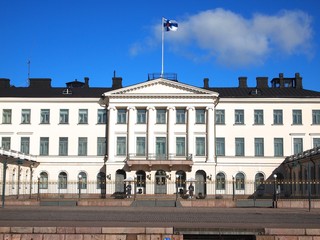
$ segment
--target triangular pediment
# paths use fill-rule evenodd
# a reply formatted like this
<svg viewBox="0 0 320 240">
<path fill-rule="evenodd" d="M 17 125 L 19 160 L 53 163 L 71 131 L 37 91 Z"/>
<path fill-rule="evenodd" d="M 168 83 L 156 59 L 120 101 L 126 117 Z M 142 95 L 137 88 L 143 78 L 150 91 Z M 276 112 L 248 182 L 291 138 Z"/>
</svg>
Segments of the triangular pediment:
<svg viewBox="0 0 320 240">
<path fill-rule="evenodd" d="M 214 92 L 200 88 L 170 80 L 159 78 L 160 79 L 151 80 L 138 84 L 107 92 L 102 95 L 106 96 L 129 95 L 127 96 L 134 95 L 173 95 L 201 95 L 216 96 L 219 94 Z"/>
</svg>

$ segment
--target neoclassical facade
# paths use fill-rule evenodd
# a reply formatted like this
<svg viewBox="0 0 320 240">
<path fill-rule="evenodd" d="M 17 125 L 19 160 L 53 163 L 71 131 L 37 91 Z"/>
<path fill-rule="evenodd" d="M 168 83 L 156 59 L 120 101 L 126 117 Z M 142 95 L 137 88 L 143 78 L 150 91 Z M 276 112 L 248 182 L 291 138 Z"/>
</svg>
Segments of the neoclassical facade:
<svg viewBox="0 0 320 240">
<path fill-rule="evenodd" d="M 281 74 L 270 81 L 265 77 L 257 77 L 255 87 L 248 87 L 246 77 L 240 77 L 238 87 L 219 88 L 209 87 L 209 79 L 204 79 L 202 87 L 195 87 L 164 76 L 150 78 L 146 81 L 127 87 L 122 87 L 122 78 L 113 76 L 111 87 L 95 88 L 89 86 L 89 80 L 68 82 L 64 88 L 51 88 L 51 79 L 31 79 L 28 87 L 11 87 L 9 79 L 0 79 L 0 109 L 2 116 L 0 127 L 1 147 L 7 151 L 15 150 L 36 156 L 37 168 L 21 170 L 21 181 L 38 183 L 42 193 L 57 193 L 61 194 L 76 193 L 80 186 L 82 193 L 93 194 L 123 192 L 128 182 L 135 182 L 134 190 L 140 194 L 170 194 L 187 189 L 190 182 L 195 184 L 195 194 L 216 195 L 228 195 L 232 194 L 247 195 L 253 194 L 258 189 L 267 192 L 268 186 L 262 188 L 260 183 L 266 181 L 272 177 L 286 157 L 320 145 L 320 92 L 303 89 L 301 76 L 297 73 L 293 78 L 286 78 Z M 22 166 L 12 165 L 7 172 L 7 179 L 18 181 L 12 173 Z M 16 194 L 17 189 L 13 186 L 6 189 L 6 194 L 12 195 Z M 279 178 L 286 176 L 277 171 Z M 29 170 L 28 178 L 24 177 Z"/>
</svg>

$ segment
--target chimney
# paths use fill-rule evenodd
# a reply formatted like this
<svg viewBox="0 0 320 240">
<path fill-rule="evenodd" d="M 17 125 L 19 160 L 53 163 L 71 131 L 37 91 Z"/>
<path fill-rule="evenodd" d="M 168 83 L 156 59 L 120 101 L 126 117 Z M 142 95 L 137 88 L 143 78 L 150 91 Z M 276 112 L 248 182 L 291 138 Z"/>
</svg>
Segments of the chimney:
<svg viewBox="0 0 320 240">
<path fill-rule="evenodd" d="M 281 88 L 285 87 L 284 82 L 284 74 L 283 73 L 279 73 L 279 80 L 280 88 Z"/>
<path fill-rule="evenodd" d="M 260 88 L 268 88 L 268 77 L 256 77 L 257 86 L 255 87 Z"/>
<path fill-rule="evenodd" d="M 112 79 L 112 89 L 117 89 L 122 88 L 122 78 L 120 77 L 116 77 L 116 71 L 114 71 L 114 75 Z"/>
<path fill-rule="evenodd" d="M 84 77 L 85 85 L 84 86 L 85 88 L 89 88 L 89 77 Z"/>
<path fill-rule="evenodd" d="M 0 78 L 0 88 L 10 88 L 10 79 L 4 78 Z"/>
<path fill-rule="evenodd" d="M 209 78 L 204 78 L 203 80 L 204 84 L 204 88 L 207 89 L 209 89 Z"/>
<path fill-rule="evenodd" d="M 51 88 L 51 79 L 49 78 L 30 78 L 29 81 L 29 88 Z"/>
<path fill-rule="evenodd" d="M 247 77 L 238 77 L 239 83 L 239 88 L 247 88 Z"/>
<path fill-rule="evenodd" d="M 302 83 L 302 78 L 299 73 L 295 73 L 295 84 L 296 88 L 301 89 L 303 88 Z"/>
</svg>

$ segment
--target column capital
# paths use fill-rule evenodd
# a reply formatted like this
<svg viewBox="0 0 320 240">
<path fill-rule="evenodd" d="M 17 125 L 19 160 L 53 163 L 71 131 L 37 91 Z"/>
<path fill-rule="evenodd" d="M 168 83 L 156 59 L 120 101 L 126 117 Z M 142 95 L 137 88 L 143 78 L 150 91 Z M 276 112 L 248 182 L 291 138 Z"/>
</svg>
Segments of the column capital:
<svg viewBox="0 0 320 240">
<path fill-rule="evenodd" d="M 206 107 L 206 109 L 207 111 L 212 110 L 214 110 L 214 106 L 210 106 Z"/>
<path fill-rule="evenodd" d="M 106 110 L 110 110 L 108 111 L 113 110 L 114 110 L 115 112 L 116 108 L 115 106 L 110 106 L 106 108 L 108 109 Z"/>
<path fill-rule="evenodd" d="M 149 106 L 146 108 L 149 112 L 149 110 L 155 110 L 155 107 L 153 106 Z"/>
<path fill-rule="evenodd" d="M 175 110 L 175 107 L 173 106 L 169 106 L 168 105 L 167 110 Z"/>
<path fill-rule="evenodd" d="M 133 106 L 129 106 L 128 105 L 127 110 L 135 110 L 137 109 Z"/>
<path fill-rule="evenodd" d="M 188 106 L 187 105 L 186 110 L 193 110 L 194 112 L 195 108 L 194 106 Z"/>
</svg>

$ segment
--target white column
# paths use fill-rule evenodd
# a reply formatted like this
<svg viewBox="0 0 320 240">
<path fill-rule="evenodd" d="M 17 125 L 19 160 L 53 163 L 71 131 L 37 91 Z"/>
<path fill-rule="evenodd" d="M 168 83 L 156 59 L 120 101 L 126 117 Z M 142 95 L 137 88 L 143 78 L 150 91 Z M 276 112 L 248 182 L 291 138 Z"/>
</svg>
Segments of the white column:
<svg viewBox="0 0 320 240">
<path fill-rule="evenodd" d="M 148 106 L 147 109 L 148 113 L 147 118 L 147 141 L 146 139 L 147 145 L 147 156 L 150 156 L 150 154 L 155 154 L 154 134 L 154 128 L 156 120 L 156 114 L 155 107 L 151 106 Z"/>
<path fill-rule="evenodd" d="M 194 132 L 193 132 L 195 121 L 195 108 L 193 107 L 188 107 L 186 108 L 187 112 L 187 137 L 186 141 L 187 152 L 187 156 L 190 154 L 194 155 Z"/>
<path fill-rule="evenodd" d="M 169 160 L 171 155 L 175 153 L 175 147 L 174 132 L 175 114 L 175 107 L 171 106 L 167 107 L 167 112 L 168 116 L 167 121 L 167 154 Z"/>
<path fill-rule="evenodd" d="M 127 109 L 128 116 L 127 127 L 127 156 L 129 156 L 135 153 L 135 149 L 134 148 L 135 144 L 134 133 L 135 115 L 136 110 L 135 107 L 131 106 L 130 105 Z"/>
<path fill-rule="evenodd" d="M 207 131 L 206 129 L 207 135 L 206 141 L 207 153 L 207 162 L 214 162 L 215 156 L 215 144 L 214 129 L 215 119 L 214 106 L 210 106 L 206 108 L 207 114 L 207 120 L 206 125 Z"/>
<path fill-rule="evenodd" d="M 114 161 L 115 152 L 115 143 L 116 145 L 115 136 L 115 129 L 117 113 L 116 108 L 113 106 L 111 106 L 107 108 L 108 110 L 108 122 L 107 120 L 108 128 L 108 132 L 107 141 L 108 147 L 107 160 L 110 161 Z"/>
</svg>

